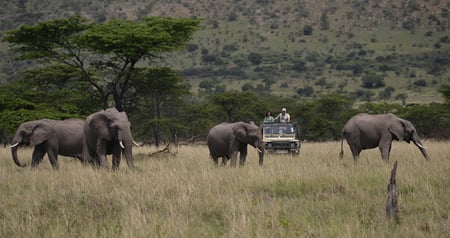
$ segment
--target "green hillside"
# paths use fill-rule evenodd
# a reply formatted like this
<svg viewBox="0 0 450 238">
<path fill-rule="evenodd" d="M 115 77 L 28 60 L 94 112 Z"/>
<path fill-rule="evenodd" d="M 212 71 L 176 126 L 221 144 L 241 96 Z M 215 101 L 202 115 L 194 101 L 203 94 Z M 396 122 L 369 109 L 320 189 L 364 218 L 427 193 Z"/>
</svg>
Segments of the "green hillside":
<svg viewBox="0 0 450 238">
<path fill-rule="evenodd" d="M 399 102 L 402 98 L 408 103 L 442 102 L 443 98 L 437 89 L 450 82 L 449 64 L 450 42 L 448 30 L 450 25 L 449 10 L 450 1 L 429 0 L 391 1 L 382 0 L 372 1 L 348 0 L 299 0 L 183 1 L 157 1 L 121 0 L 97 1 L 22 0 L 1 3 L 0 31 L 13 29 L 23 24 L 34 24 L 38 21 L 77 15 L 101 22 L 116 18 L 134 19 L 145 16 L 195 17 L 203 19 L 202 29 L 195 34 L 191 43 L 185 51 L 167 55 L 156 65 L 168 65 L 180 71 L 189 81 L 193 93 L 210 93 L 234 90 L 254 91 L 258 93 L 310 98 L 329 93 L 342 93 L 362 101 L 390 100 Z M 0 78 L 3 83 L 19 77 L 17 71 L 25 66 L 11 60 L 6 45 L 1 44 Z"/>
</svg>

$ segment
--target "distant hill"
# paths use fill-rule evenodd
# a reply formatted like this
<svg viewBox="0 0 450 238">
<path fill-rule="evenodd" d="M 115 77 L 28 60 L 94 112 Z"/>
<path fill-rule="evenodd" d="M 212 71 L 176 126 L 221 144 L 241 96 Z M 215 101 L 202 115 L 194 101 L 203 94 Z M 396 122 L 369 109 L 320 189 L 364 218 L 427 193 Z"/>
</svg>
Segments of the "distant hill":
<svg viewBox="0 0 450 238">
<path fill-rule="evenodd" d="M 115 18 L 133 19 L 148 16 L 195 17 L 204 19 L 201 30 L 197 32 L 186 50 L 169 55 L 157 65 L 166 64 L 179 70 L 190 82 L 192 91 L 200 95 L 231 90 L 254 91 L 262 95 L 267 93 L 304 98 L 313 98 L 321 94 L 334 93 L 346 94 L 362 101 L 399 101 L 404 100 L 408 103 L 420 103 L 439 102 L 443 100 L 437 90 L 441 85 L 450 84 L 450 32 L 449 1 L 435 0 L 370 0 L 260 0 L 212 1 L 198 0 L 185 1 L 173 0 L 156 1 L 124 0 L 95 1 L 87 0 L 19 0 L 0 2 L 0 31 L 15 29 L 23 24 L 34 24 L 39 21 L 70 16 L 76 14 L 98 22 L 103 22 Z M 0 44 L 0 81 L 4 82 L 17 77 L 17 70 L 23 68 L 23 63 L 12 62 L 6 44 Z"/>
</svg>

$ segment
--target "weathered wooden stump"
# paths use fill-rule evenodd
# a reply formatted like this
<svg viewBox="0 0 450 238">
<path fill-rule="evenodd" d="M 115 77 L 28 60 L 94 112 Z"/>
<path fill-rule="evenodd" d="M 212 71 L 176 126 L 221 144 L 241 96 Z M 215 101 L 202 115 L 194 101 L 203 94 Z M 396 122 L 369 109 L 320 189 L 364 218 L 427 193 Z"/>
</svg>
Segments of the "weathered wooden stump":
<svg viewBox="0 0 450 238">
<path fill-rule="evenodd" d="M 399 213 L 398 204 L 398 188 L 396 182 L 397 161 L 396 160 L 391 171 L 391 175 L 389 184 L 388 185 L 387 199 L 386 206 L 386 216 L 390 219 L 394 218 L 397 222 L 398 220 L 398 211 Z"/>
</svg>

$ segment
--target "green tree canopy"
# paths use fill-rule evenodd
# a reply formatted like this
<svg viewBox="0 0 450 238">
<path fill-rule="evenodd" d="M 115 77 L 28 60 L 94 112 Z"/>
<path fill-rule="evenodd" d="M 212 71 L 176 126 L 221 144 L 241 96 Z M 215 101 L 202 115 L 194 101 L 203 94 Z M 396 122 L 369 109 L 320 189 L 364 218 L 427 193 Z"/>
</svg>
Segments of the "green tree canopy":
<svg viewBox="0 0 450 238">
<path fill-rule="evenodd" d="M 264 116 L 264 112 L 267 107 L 254 93 L 250 92 L 226 92 L 221 94 L 213 95 L 210 98 L 211 103 L 215 105 L 218 109 L 220 115 L 225 115 L 225 117 L 218 116 L 218 121 L 225 121 L 229 122 L 244 121 L 248 122 L 251 121 L 258 123 L 260 119 Z M 261 118 L 258 117 L 260 114 Z"/>
<path fill-rule="evenodd" d="M 82 98 L 76 91 L 66 90 L 56 90 L 42 91 L 35 83 L 22 80 L 17 80 L 10 83 L 0 85 L 0 131 L 8 135 L 12 135 L 20 124 L 26 121 L 35 120 L 45 118 L 56 119 L 78 118 L 82 116 L 78 113 L 84 111 L 89 107 L 90 103 L 89 98 Z"/>
<path fill-rule="evenodd" d="M 90 93 L 99 98 L 105 108 L 108 104 L 108 99 L 111 95 L 117 110 L 123 110 L 124 102 L 133 99 L 126 97 L 132 95 L 128 93 L 134 82 L 131 80 L 139 80 L 139 78 L 132 78 L 137 62 L 145 60 L 152 62 L 159 58 L 161 53 L 183 49 L 199 26 L 200 20 L 184 18 L 176 19 L 165 17 L 151 17 L 135 21 L 123 20 L 113 20 L 109 22 L 88 24 L 86 19 L 75 17 L 70 17 L 66 19 L 57 19 L 39 23 L 33 26 L 25 25 L 18 29 L 6 32 L 3 40 L 12 44 L 12 49 L 18 53 L 18 59 L 36 59 L 45 64 L 66 65 L 78 70 L 80 74 L 80 80 L 87 82 L 91 87 Z"/>
<path fill-rule="evenodd" d="M 133 87 L 135 92 L 139 95 L 141 99 L 138 103 L 138 110 L 144 117 L 142 121 L 144 126 L 145 130 L 152 134 L 153 137 L 156 144 L 159 145 L 160 141 L 160 137 L 163 129 L 172 134 L 176 133 L 177 131 L 170 131 L 171 128 L 182 128 L 182 125 L 175 119 L 179 117 L 179 111 L 182 105 L 182 97 L 189 94 L 188 88 L 179 74 L 171 69 L 166 67 L 156 68 L 151 69 L 147 68 L 138 68 L 132 78 L 138 78 L 141 80 L 133 80 L 134 84 Z"/>
<path fill-rule="evenodd" d="M 343 96 L 337 95 L 323 95 L 318 99 L 313 101 L 307 100 L 296 105 L 291 112 L 291 118 L 294 118 L 301 134 L 301 138 L 309 140 L 318 141 L 333 139 L 340 139 L 342 128 L 345 123 L 352 115 L 356 114 L 356 111 L 352 109 L 353 101 Z"/>
</svg>

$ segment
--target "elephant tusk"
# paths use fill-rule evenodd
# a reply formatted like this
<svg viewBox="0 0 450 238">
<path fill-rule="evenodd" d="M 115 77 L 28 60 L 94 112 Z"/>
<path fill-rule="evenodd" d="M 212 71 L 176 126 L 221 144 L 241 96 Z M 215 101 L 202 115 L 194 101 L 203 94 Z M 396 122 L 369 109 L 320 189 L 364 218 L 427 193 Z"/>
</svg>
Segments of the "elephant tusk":
<svg viewBox="0 0 450 238">
<path fill-rule="evenodd" d="M 255 149 L 260 153 L 263 153 L 261 152 L 263 151 L 258 148 Z"/>
<path fill-rule="evenodd" d="M 125 148 L 122 141 L 119 141 L 119 143 L 122 149 L 126 149 Z"/>
<path fill-rule="evenodd" d="M 424 149 L 428 149 L 426 147 L 421 144 L 417 142 L 415 144 L 419 147 Z"/>
<path fill-rule="evenodd" d="M 136 142 L 133 140 L 132 141 L 135 145 L 139 147 L 140 145 Z"/>
<path fill-rule="evenodd" d="M 9 146 L 11 148 L 13 148 L 19 145 L 18 141 L 17 143 L 14 144 Z"/>
</svg>

